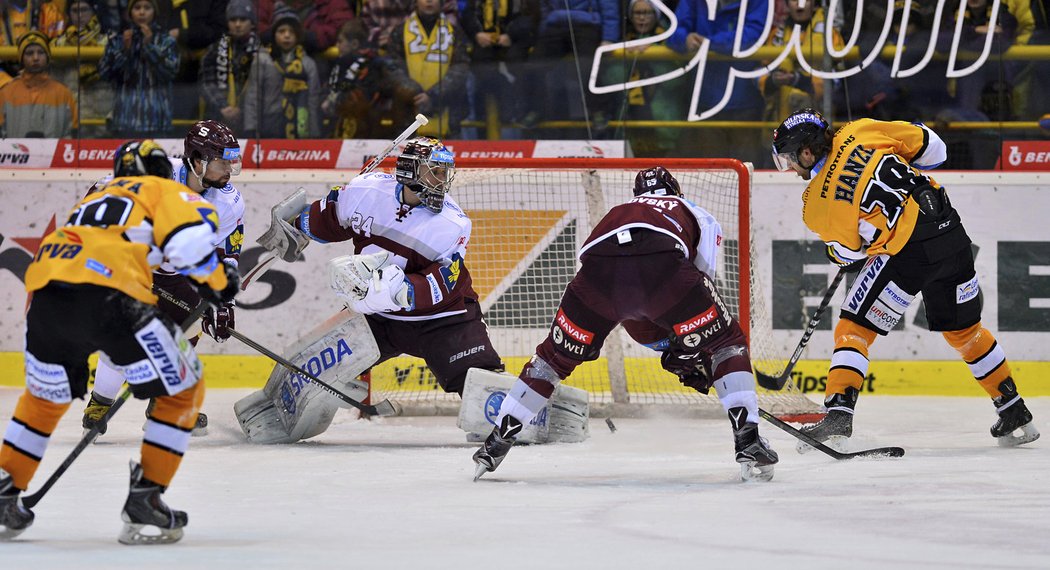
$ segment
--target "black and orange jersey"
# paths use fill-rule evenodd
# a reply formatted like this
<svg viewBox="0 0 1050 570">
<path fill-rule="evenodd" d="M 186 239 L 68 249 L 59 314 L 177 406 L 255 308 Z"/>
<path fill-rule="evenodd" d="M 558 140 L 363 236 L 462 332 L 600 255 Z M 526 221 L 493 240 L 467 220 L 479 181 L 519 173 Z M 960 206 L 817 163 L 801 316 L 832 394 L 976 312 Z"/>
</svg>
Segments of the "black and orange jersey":
<svg viewBox="0 0 1050 570">
<path fill-rule="evenodd" d="M 935 133 L 923 125 L 904 122 L 889 122 L 864 119 L 848 123 L 836 132 L 828 155 L 814 167 L 812 177 L 803 194 L 803 222 L 826 243 L 828 257 L 838 264 L 843 265 L 882 253 L 895 254 L 909 241 L 920 213 L 917 203 L 910 199 L 911 192 L 926 185 L 940 187 L 933 179 L 917 171 L 915 167 L 929 169 L 938 167 L 946 158 L 945 144 Z"/>
<path fill-rule="evenodd" d="M 214 250 L 218 220 L 215 208 L 198 194 L 178 182 L 152 176 L 115 178 L 102 188 L 88 194 L 71 212 L 65 225 L 46 235 L 25 275 L 27 291 L 34 291 L 54 282 L 97 285 L 118 290 L 145 303 L 156 304 L 157 298 L 152 292 L 153 270 L 163 262 L 169 263 L 182 273 L 217 290 L 225 289 L 227 281 Z"/>
</svg>

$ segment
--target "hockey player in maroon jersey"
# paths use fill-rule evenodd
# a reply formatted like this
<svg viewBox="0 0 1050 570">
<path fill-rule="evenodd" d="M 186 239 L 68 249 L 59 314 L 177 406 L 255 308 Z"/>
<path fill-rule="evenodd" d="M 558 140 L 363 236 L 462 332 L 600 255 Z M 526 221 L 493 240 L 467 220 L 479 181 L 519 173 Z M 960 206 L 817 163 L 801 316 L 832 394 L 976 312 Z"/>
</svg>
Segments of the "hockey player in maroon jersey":
<svg viewBox="0 0 1050 570">
<path fill-rule="evenodd" d="M 746 338 L 733 315 L 729 313 L 714 285 L 722 236 L 719 223 L 712 215 L 684 198 L 677 180 L 662 166 L 640 171 L 635 179 L 634 198 L 610 210 L 587 239 L 580 252 L 581 269 L 567 287 L 548 334 L 501 404 L 496 426 L 473 458 L 477 465 L 475 479 L 499 466 L 521 431 L 547 403 L 557 385 L 581 363 L 597 359 L 606 336 L 620 322 L 634 340 L 662 351 L 661 366 L 677 375 L 682 383 L 705 394 L 713 385 L 731 421 L 742 479 L 770 480 L 779 457 L 758 434 L 758 405 Z"/>
<path fill-rule="evenodd" d="M 1039 437 L 1033 418 L 1018 390 L 1003 348 L 981 321 L 982 301 L 970 240 L 944 188 L 931 177 L 916 169 L 932 170 L 947 160 L 947 147 L 936 133 L 923 124 L 865 119 L 850 122 L 833 133 L 830 124 L 814 109 L 802 109 L 792 114 L 773 132 L 772 155 L 780 171 L 793 171 L 809 183 L 802 195 L 804 223 L 825 242 L 828 259 L 840 267 L 855 267 L 860 273 L 847 294 L 834 333 L 835 345 L 827 380 L 825 405 L 829 412 L 821 422 L 804 430 L 809 436 L 842 448 L 851 435 L 854 410 L 869 364 L 869 349 L 876 338 L 893 330 L 917 295 L 922 294 L 930 331 L 939 331 L 967 364 L 980 387 L 991 397 L 999 418 L 990 431 L 1002 447 L 1030 443 Z"/>
</svg>

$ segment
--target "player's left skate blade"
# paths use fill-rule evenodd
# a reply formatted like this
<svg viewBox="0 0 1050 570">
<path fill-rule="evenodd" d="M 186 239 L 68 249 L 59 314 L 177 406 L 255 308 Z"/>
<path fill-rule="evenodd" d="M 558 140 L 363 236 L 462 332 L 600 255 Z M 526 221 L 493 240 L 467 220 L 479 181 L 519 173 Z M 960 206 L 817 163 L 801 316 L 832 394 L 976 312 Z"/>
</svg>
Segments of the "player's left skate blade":
<svg viewBox="0 0 1050 570">
<path fill-rule="evenodd" d="M 827 438 L 823 443 L 835 451 L 846 454 L 849 446 L 849 438 L 841 435 L 834 435 Z M 800 440 L 796 444 L 796 451 L 800 454 L 806 454 L 815 449 L 808 444 Z"/>
<path fill-rule="evenodd" d="M 154 525 L 130 523 L 126 522 L 118 538 L 119 542 L 126 545 L 140 545 L 169 544 L 179 541 L 183 536 L 183 528 L 165 529 L 160 528 Z"/>
<path fill-rule="evenodd" d="M 477 463 L 475 473 L 473 481 L 476 482 L 486 473 L 491 470 L 486 465 L 482 463 Z"/>
<path fill-rule="evenodd" d="M 1015 432 L 996 438 L 1000 447 L 1014 447 L 1036 441 L 1041 435 L 1035 427 L 1033 421 L 1019 427 Z M 1016 435 L 1019 430 L 1021 435 Z"/>
<path fill-rule="evenodd" d="M 774 477 L 774 465 L 769 465 L 759 466 L 752 462 L 740 463 L 741 471 L 741 480 L 744 482 L 768 482 Z"/>
</svg>

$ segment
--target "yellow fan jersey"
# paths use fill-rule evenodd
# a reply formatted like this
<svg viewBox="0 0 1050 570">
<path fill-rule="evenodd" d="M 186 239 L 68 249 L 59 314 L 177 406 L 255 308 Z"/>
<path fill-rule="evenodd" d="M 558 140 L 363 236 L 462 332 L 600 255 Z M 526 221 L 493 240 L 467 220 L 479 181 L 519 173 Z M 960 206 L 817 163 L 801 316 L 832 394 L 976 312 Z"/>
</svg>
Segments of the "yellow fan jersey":
<svg viewBox="0 0 1050 570">
<path fill-rule="evenodd" d="M 917 203 L 909 198 L 912 191 L 926 185 L 940 187 L 932 178 L 919 173 L 912 165 L 922 168 L 936 168 L 946 157 L 944 141 L 924 125 L 904 122 L 889 122 L 863 119 L 848 123 L 835 134 L 829 153 L 813 170 L 814 174 L 803 194 L 803 222 L 826 243 L 828 257 L 838 264 L 843 265 L 882 253 L 894 254 L 900 251 L 911 237 L 920 213 Z"/>
<path fill-rule="evenodd" d="M 117 177 L 100 189 L 89 194 L 72 210 L 66 224 L 46 236 L 26 272 L 25 279 L 27 291 L 34 291 L 54 282 L 97 285 L 116 289 L 142 302 L 155 305 L 157 298 L 152 292 L 153 269 L 166 260 L 182 273 L 219 291 L 227 286 L 227 280 L 214 250 L 218 220 L 215 208 L 198 194 L 178 182 L 153 176 Z"/>
</svg>

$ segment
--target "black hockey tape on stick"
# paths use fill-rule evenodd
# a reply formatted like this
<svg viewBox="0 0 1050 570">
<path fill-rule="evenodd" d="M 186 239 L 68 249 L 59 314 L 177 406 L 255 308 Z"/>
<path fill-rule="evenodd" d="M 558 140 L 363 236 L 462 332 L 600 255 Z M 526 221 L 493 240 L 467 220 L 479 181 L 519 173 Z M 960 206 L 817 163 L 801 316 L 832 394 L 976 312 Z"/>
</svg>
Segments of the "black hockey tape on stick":
<svg viewBox="0 0 1050 570">
<path fill-rule="evenodd" d="M 232 328 L 228 328 L 231 336 L 275 361 L 289 370 L 309 380 L 346 403 L 369 415 L 388 416 L 397 415 L 397 411 L 388 400 L 384 400 L 375 405 L 364 404 L 353 399 L 291 362 L 242 334 Z"/>
<path fill-rule="evenodd" d="M 881 447 L 849 453 L 839 452 L 818 441 L 783 421 L 763 409 L 759 408 L 759 414 L 765 420 L 807 444 L 837 460 L 847 460 L 860 457 L 882 457 L 899 458 L 905 454 L 905 449 L 898 447 Z"/>
<path fill-rule="evenodd" d="M 776 377 L 755 370 L 756 383 L 764 389 L 778 391 L 782 389 L 790 378 L 793 370 L 821 319 L 840 283 L 846 274 L 845 270 L 840 269 L 827 290 L 819 306 L 810 319 L 802 338 L 782 373 Z"/>
<path fill-rule="evenodd" d="M 109 409 L 91 429 L 83 435 L 81 439 L 67 457 L 45 482 L 39 490 L 22 498 L 22 503 L 26 508 L 31 508 L 37 504 L 84 450 L 99 434 L 108 424 L 108 422 L 131 396 L 130 387 L 123 389 Z M 208 304 L 202 301 L 197 307 L 193 309 L 181 325 L 183 331 L 188 330 L 203 314 Z M 184 307 L 188 309 L 188 305 L 181 303 Z"/>
</svg>

